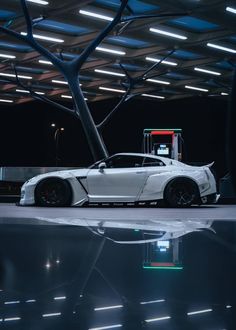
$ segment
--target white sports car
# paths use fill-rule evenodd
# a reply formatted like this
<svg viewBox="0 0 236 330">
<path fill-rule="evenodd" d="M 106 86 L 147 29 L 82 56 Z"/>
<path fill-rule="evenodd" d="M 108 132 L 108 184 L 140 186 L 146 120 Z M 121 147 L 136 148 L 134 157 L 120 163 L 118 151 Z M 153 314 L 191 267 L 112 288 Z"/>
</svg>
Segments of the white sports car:
<svg viewBox="0 0 236 330">
<path fill-rule="evenodd" d="M 21 190 L 21 196 L 20 205 L 55 206 L 81 206 L 87 203 L 114 203 L 121 202 L 126 203 L 133 202 L 144 202 L 162 200 L 170 207 L 187 207 L 193 204 L 210 203 L 217 202 L 216 185 L 215 180 L 209 165 L 199 167 L 187 165 L 178 161 L 167 158 L 147 154 L 129 153 L 119 153 L 97 162 L 88 168 L 80 169 L 66 170 L 48 173 L 36 176 L 24 183 Z"/>
</svg>

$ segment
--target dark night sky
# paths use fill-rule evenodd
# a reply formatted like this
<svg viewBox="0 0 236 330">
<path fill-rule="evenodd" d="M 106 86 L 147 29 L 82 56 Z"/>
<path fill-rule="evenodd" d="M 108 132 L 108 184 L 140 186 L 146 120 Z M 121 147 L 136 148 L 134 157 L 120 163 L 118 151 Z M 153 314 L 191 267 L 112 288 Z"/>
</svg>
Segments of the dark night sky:
<svg viewBox="0 0 236 330">
<path fill-rule="evenodd" d="M 184 160 L 188 162 L 210 162 L 215 160 L 215 168 L 220 176 L 224 175 L 226 171 L 225 152 L 226 119 L 227 113 L 227 102 L 221 99 L 200 97 L 164 102 L 158 102 L 146 99 L 137 99 L 127 102 L 112 119 L 105 129 L 103 135 L 110 154 L 118 152 L 141 152 L 143 128 L 182 128 L 185 142 L 185 153 Z M 55 166 L 55 145 L 53 137 L 53 129 L 49 125 L 54 122 L 61 126 L 65 127 L 65 131 L 61 134 L 59 142 L 60 166 L 84 166 L 93 162 L 80 123 L 68 114 L 58 111 L 43 103 L 34 102 L 23 105 L 12 107 L 1 105 L 0 137 L 0 165 L 11 166 Z M 119 99 L 113 99 L 90 104 L 92 113 L 96 121 L 100 121 Z"/>
</svg>

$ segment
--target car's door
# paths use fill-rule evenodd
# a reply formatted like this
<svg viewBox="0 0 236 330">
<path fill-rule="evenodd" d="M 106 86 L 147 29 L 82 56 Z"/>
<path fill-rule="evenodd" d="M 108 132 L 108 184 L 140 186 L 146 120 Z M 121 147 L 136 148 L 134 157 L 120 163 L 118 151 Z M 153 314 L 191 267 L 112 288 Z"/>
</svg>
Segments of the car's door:
<svg viewBox="0 0 236 330">
<path fill-rule="evenodd" d="M 145 182 L 146 178 L 146 170 L 142 166 L 144 158 L 142 156 L 116 155 L 106 160 L 106 168 L 102 169 L 97 168 L 89 170 L 87 178 L 89 199 L 91 201 L 100 201 L 109 202 L 124 201 L 122 202 L 134 201 L 136 200 Z"/>
</svg>

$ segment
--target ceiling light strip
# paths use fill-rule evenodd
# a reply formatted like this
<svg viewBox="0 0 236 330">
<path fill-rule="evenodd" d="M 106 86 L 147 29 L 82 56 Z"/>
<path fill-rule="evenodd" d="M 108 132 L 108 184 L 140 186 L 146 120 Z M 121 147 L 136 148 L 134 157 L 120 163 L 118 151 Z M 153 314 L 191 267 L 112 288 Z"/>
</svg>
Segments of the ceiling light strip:
<svg viewBox="0 0 236 330">
<path fill-rule="evenodd" d="M 209 70 L 196 67 L 193 69 L 196 71 L 205 73 L 219 76 L 220 75 L 222 74 L 219 72 Z"/>
<path fill-rule="evenodd" d="M 5 54 L 0 54 L 0 58 L 13 59 L 17 58 L 15 57 L 17 56 Z"/>
<path fill-rule="evenodd" d="M 62 39 L 56 38 L 44 36 L 45 35 L 33 34 L 33 37 L 36 39 L 42 40 L 55 42 L 59 43 L 63 43 L 65 41 Z M 25 32 L 21 32 L 21 35 L 26 36 L 27 36 L 27 33 Z"/>
<path fill-rule="evenodd" d="M 115 54 L 120 55 L 126 55 L 126 52 L 113 49 L 102 47 L 98 46 L 97 48 L 96 46 L 96 50 L 107 53 Z"/>
<path fill-rule="evenodd" d="M 193 86 L 185 85 L 185 88 L 188 89 L 200 91 L 204 92 L 208 92 L 210 90 L 206 89 L 205 89 Z"/>
<path fill-rule="evenodd" d="M 125 93 L 125 91 L 123 90 L 111 88 L 105 87 L 100 86 L 99 89 L 102 90 L 108 91 L 121 93 Z"/>
<path fill-rule="evenodd" d="M 16 75 L 15 74 L 1 73 L 0 72 L 0 76 L 7 77 L 17 78 L 16 77 Z M 25 79 L 32 79 L 32 77 L 31 76 L 17 75 L 18 78 Z"/>
<path fill-rule="evenodd" d="M 57 296 L 59 297 L 54 297 L 54 300 L 65 300 L 66 298 L 66 296 Z"/>
<path fill-rule="evenodd" d="M 98 73 L 101 73 L 115 76 L 124 77 L 125 75 L 126 74 L 114 72 L 105 70 L 97 69 L 93 70 Z"/>
<path fill-rule="evenodd" d="M 156 303 L 165 302 L 165 299 L 158 299 L 160 300 L 156 300 L 148 301 L 140 302 L 141 305 L 150 304 Z"/>
<path fill-rule="evenodd" d="M 60 316 L 61 314 L 61 312 L 57 312 L 55 313 L 51 313 L 43 314 L 42 317 L 46 318 L 47 317 Z"/>
<path fill-rule="evenodd" d="M 21 320 L 21 318 L 19 317 L 10 317 L 8 318 L 4 318 L 4 321 L 8 322 L 9 321 L 14 321 Z"/>
<path fill-rule="evenodd" d="M 54 83 L 61 84 L 68 85 L 68 82 L 60 80 L 54 80 L 53 78 L 52 82 Z"/>
<path fill-rule="evenodd" d="M 236 8 L 228 7 L 226 7 L 226 11 L 236 14 Z"/>
<path fill-rule="evenodd" d="M 188 38 L 185 36 L 174 33 L 159 29 L 155 28 L 150 28 L 149 31 L 160 34 L 162 35 L 171 37 L 183 40 L 185 40 Z"/>
<path fill-rule="evenodd" d="M 16 92 L 25 93 L 30 94 L 30 91 L 18 89 L 16 89 Z M 41 95 L 45 95 L 45 93 L 44 92 L 40 92 L 32 91 L 33 92 L 36 94 Z"/>
<path fill-rule="evenodd" d="M 212 309 L 206 309 L 204 310 L 195 311 L 191 312 L 188 312 L 187 315 L 193 315 L 205 313 L 212 312 Z"/>
<path fill-rule="evenodd" d="M 150 319 L 146 319 L 145 322 L 149 323 L 152 322 L 156 322 L 164 320 L 167 320 L 171 318 L 170 316 L 166 316 L 162 317 L 154 318 Z"/>
<path fill-rule="evenodd" d="M 210 47 L 221 50 L 232 53 L 236 53 L 236 50 L 231 48 L 226 47 L 216 44 L 211 43 L 207 43 L 207 46 Z"/>
<path fill-rule="evenodd" d="M 102 307 L 94 308 L 95 311 L 99 311 L 108 310 L 112 309 L 123 308 L 123 305 L 114 305 L 112 306 Z"/>
<path fill-rule="evenodd" d="M 65 98 L 72 99 L 72 96 L 68 95 L 61 95 L 62 98 Z"/>
<path fill-rule="evenodd" d="M 0 99 L 0 102 L 9 103 L 13 103 L 13 100 L 5 99 Z"/>
<path fill-rule="evenodd" d="M 47 5 L 50 3 L 48 1 L 40 0 L 27 0 L 27 2 L 31 2 L 37 4 L 43 5 Z"/>
<path fill-rule="evenodd" d="M 112 21 L 113 19 L 113 17 L 108 16 L 104 15 L 89 11 L 83 10 L 79 10 L 79 13 L 83 15 L 89 16 L 91 17 L 100 19 L 108 21 Z"/>
<path fill-rule="evenodd" d="M 162 60 L 157 58 L 149 57 L 144 58 L 148 61 L 159 63 L 160 61 L 161 63 L 162 64 L 174 66 L 177 66 L 178 64 L 178 63 L 170 61 Z"/>
<path fill-rule="evenodd" d="M 165 97 L 163 96 L 154 95 L 150 94 L 144 94 L 146 93 L 142 94 L 141 95 L 141 96 L 153 98 L 161 99 L 165 99 Z"/>
<path fill-rule="evenodd" d="M 91 330 L 103 330 L 110 329 L 119 328 L 123 326 L 120 324 L 115 324 L 113 325 L 104 326 L 92 328 L 88 329 Z"/>
<path fill-rule="evenodd" d="M 169 85 L 170 85 L 170 82 L 156 79 L 148 79 L 145 81 L 147 81 L 160 84 Z"/>
<path fill-rule="evenodd" d="M 69 95 L 61 95 L 62 98 L 72 99 L 73 97 Z M 85 101 L 89 100 L 87 99 L 89 98 L 84 98 Z"/>
<path fill-rule="evenodd" d="M 38 62 L 42 64 L 53 65 L 53 63 L 49 61 L 43 60 L 39 60 Z"/>
</svg>

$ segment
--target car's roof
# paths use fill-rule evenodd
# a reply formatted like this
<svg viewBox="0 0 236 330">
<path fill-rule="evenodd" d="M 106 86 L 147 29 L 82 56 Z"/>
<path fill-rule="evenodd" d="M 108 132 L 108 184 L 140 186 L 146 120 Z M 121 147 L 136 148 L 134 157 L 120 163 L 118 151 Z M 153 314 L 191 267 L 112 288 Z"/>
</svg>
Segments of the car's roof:
<svg viewBox="0 0 236 330">
<path fill-rule="evenodd" d="M 139 153 L 129 153 L 125 152 L 127 153 L 117 153 L 111 156 L 120 155 L 135 156 L 145 157 L 149 157 L 158 159 L 164 162 L 165 164 L 167 160 L 168 161 L 171 161 L 172 159 L 165 157 L 163 157 L 151 154 Z"/>
</svg>

